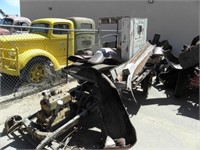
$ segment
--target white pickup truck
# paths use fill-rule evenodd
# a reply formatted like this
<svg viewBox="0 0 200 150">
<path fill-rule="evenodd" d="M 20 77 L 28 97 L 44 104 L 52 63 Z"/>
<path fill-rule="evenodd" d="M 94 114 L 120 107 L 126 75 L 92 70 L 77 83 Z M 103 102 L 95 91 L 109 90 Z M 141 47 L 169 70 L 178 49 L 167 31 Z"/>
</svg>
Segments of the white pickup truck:
<svg viewBox="0 0 200 150">
<path fill-rule="evenodd" d="M 4 35 L 15 34 L 27 33 L 28 32 L 28 28 L 12 27 L 8 27 L 12 25 L 17 26 L 30 26 L 31 22 L 28 18 L 25 17 L 13 16 L 6 15 L 5 17 L 0 20 L 0 35 Z M 3 26 L 6 25 L 8 26 Z"/>
</svg>

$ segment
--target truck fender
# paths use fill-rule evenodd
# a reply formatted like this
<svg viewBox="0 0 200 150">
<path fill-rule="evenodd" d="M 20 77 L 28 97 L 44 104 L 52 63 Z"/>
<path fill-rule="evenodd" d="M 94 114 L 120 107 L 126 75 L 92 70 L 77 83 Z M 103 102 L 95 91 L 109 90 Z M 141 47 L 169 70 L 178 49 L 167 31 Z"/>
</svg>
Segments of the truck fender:
<svg viewBox="0 0 200 150">
<path fill-rule="evenodd" d="M 41 49 L 32 49 L 27 51 L 26 51 L 23 53 L 19 55 L 18 60 L 19 64 L 18 62 L 19 68 L 20 70 L 23 69 L 30 60 L 35 57 L 45 57 L 49 59 L 53 64 L 55 70 L 59 70 L 60 69 L 60 65 L 56 58 L 51 54 L 48 52 Z"/>
</svg>

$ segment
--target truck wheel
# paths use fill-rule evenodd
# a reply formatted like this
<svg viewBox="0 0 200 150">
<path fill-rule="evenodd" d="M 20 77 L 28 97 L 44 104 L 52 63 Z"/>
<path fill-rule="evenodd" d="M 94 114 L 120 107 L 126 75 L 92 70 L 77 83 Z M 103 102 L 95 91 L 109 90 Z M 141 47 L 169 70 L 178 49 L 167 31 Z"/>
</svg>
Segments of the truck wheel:
<svg viewBox="0 0 200 150">
<path fill-rule="evenodd" d="M 187 83 L 187 73 L 189 73 L 185 70 L 181 70 L 178 74 L 178 78 L 176 83 L 174 96 L 177 97 L 181 97 L 181 95 L 182 95 Z"/>
<path fill-rule="evenodd" d="M 30 61 L 28 63 L 24 69 L 23 68 L 22 75 L 22 79 L 29 83 L 37 83 L 35 84 L 41 83 L 50 77 L 52 73 L 53 68 L 50 66 L 50 62 L 49 61 L 39 57 L 35 58 L 34 58 Z"/>
</svg>

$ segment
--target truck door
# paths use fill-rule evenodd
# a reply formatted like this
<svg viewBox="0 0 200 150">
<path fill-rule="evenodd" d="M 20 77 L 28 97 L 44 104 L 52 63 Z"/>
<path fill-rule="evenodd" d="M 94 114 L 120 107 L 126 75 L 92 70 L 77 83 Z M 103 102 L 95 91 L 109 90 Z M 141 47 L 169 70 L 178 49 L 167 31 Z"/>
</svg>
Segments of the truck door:
<svg viewBox="0 0 200 150">
<path fill-rule="evenodd" d="M 51 51 L 52 55 L 56 57 L 56 58 L 60 64 L 61 65 L 66 65 L 66 61 L 67 47 L 67 32 L 69 32 L 65 29 L 70 29 L 70 25 L 65 23 L 66 24 L 60 23 L 56 23 L 56 25 L 55 23 L 53 27 L 54 29 L 52 30 L 51 47 Z"/>
</svg>

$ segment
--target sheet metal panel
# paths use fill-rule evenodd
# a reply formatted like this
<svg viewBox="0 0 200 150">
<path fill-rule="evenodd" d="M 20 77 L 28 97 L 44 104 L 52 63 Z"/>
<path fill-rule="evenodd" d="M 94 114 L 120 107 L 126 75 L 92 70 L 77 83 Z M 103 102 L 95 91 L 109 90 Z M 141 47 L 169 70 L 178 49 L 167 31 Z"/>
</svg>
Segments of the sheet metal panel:
<svg viewBox="0 0 200 150">
<path fill-rule="evenodd" d="M 126 61 L 132 57 L 142 46 L 146 41 L 147 35 L 147 18 L 123 18 L 122 21 L 122 34 L 121 38 L 122 43 L 121 48 L 122 46 L 121 56 L 123 61 Z"/>
</svg>

